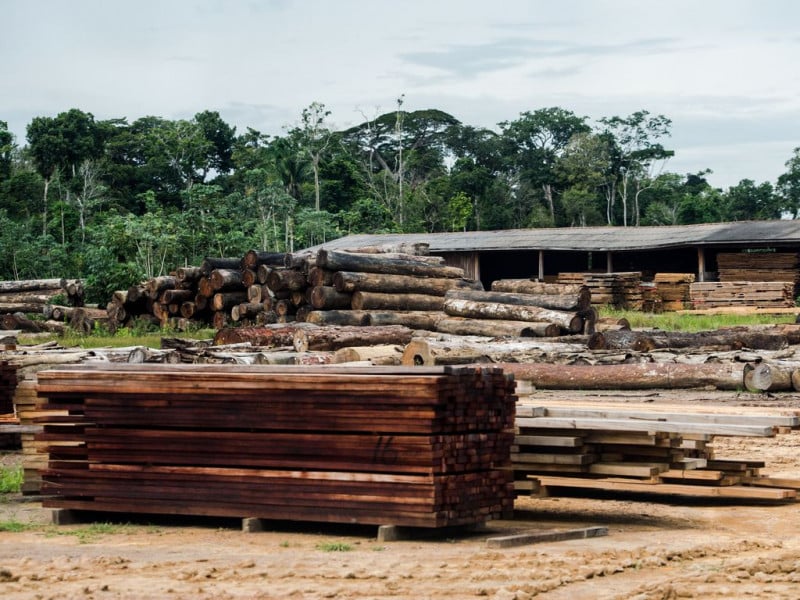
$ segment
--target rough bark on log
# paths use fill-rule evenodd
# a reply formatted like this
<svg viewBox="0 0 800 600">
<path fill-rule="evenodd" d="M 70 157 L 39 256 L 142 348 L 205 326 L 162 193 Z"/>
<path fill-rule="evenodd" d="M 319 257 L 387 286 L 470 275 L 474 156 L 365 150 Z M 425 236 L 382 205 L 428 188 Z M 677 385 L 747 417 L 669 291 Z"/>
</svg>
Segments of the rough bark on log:
<svg viewBox="0 0 800 600">
<path fill-rule="evenodd" d="M 200 280 L 203 275 L 202 268 L 195 266 L 188 266 L 186 267 L 180 267 L 175 270 L 175 277 L 180 284 L 185 285 L 193 284 Z"/>
<path fill-rule="evenodd" d="M 293 291 L 304 290 L 308 285 L 305 275 L 300 271 L 292 269 L 274 269 L 269 274 L 267 280 L 267 285 L 272 292 L 287 291 Z"/>
<path fill-rule="evenodd" d="M 351 294 L 338 292 L 333 286 L 316 286 L 308 289 L 307 298 L 310 305 L 317 310 L 323 310 L 346 309 L 351 307 L 352 298 Z"/>
<path fill-rule="evenodd" d="M 379 255 L 365 254 L 353 254 L 322 249 L 318 252 L 316 265 L 335 271 L 352 271 L 433 277 L 458 278 L 464 278 L 464 270 L 459 268 L 440 265 L 432 265 L 417 260 L 389 259 L 383 258 Z"/>
<path fill-rule="evenodd" d="M 577 314 L 531 306 L 520 306 L 490 302 L 480 302 L 457 299 L 449 299 L 445 297 L 444 310 L 448 315 L 472 318 L 547 322 L 555 324 L 571 333 L 581 332 L 583 328 L 583 319 Z"/>
<path fill-rule="evenodd" d="M 315 267 L 309 270 L 307 277 L 308 284 L 313 287 L 322 286 L 334 286 L 334 278 L 336 273 L 320 267 Z M 341 292 L 349 290 L 337 290 Z"/>
<path fill-rule="evenodd" d="M 368 315 L 367 320 L 367 324 L 371 326 L 398 325 L 402 325 L 417 330 L 422 330 L 435 331 L 438 322 L 447 316 L 441 311 L 366 311 Z"/>
<path fill-rule="evenodd" d="M 0 313 L 5 313 L 9 314 L 14 313 L 26 313 L 43 314 L 43 310 L 44 304 L 40 303 L 25 303 L 16 302 L 12 303 L 0 303 Z"/>
<path fill-rule="evenodd" d="M 231 310 L 231 318 L 235 323 L 243 319 L 254 318 L 261 312 L 263 311 L 263 305 L 260 303 L 246 302 L 234 306 Z"/>
<path fill-rule="evenodd" d="M 448 317 L 436 322 L 436 331 L 458 335 L 475 335 L 495 337 L 500 336 L 525 337 L 557 337 L 560 332 L 560 327 L 554 323 L 541 322 L 475 319 L 460 317 Z"/>
<path fill-rule="evenodd" d="M 41 323 L 30 319 L 23 312 L 13 313 L 5 314 L 0 317 L 0 327 L 4 330 L 18 330 L 28 332 L 41 332 L 45 330 Z"/>
<path fill-rule="evenodd" d="M 395 275 L 383 273 L 371 273 L 347 271 L 339 271 L 335 273 L 333 283 L 339 292 L 352 292 L 359 291 L 389 293 L 416 293 L 437 296 L 444 296 L 447 291 L 453 289 L 467 289 L 478 290 L 482 289 L 482 284 L 478 281 L 464 279 L 425 277 L 405 275 Z"/>
<path fill-rule="evenodd" d="M 211 272 L 209 277 L 212 289 L 216 292 L 237 290 L 243 287 L 242 280 L 242 275 L 240 270 L 228 269 L 216 269 Z"/>
<path fill-rule="evenodd" d="M 62 290 L 61 279 L 35 279 L 33 280 L 16 280 L 0 281 L 0 293 L 7 293 L 44 290 Z"/>
<path fill-rule="evenodd" d="M 207 277 L 211 275 L 212 271 L 217 269 L 238 270 L 241 266 L 241 258 L 220 258 L 206 257 L 203 261 L 200 267 L 203 275 Z"/>
<path fill-rule="evenodd" d="M 257 327 L 278 323 L 278 316 L 276 312 L 272 310 L 264 310 L 256 316 L 255 323 Z"/>
<path fill-rule="evenodd" d="M 177 279 L 173 276 L 160 276 L 148 279 L 144 284 L 145 293 L 151 300 L 157 300 L 162 293 L 168 289 L 174 289 L 177 285 Z"/>
<path fill-rule="evenodd" d="M 401 242 L 397 243 L 390 243 L 379 245 L 374 245 L 343 249 L 343 251 L 354 253 L 380 254 L 393 253 L 399 253 L 417 257 L 422 256 L 427 256 L 429 253 L 429 243 L 423 242 Z"/>
<path fill-rule="evenodd" d="M 333 325 L 364 326 L 369 325 L 369 313 L 365 311 L 341 310 L 316 310 L 309 311 L 305 318 L 305 322 L 321 325 Z"/>
<path fill-rule="evenodd" d="M 247 301 L 247 293 L 243 291 L 239 292 L 233 292 L 217 293 L 212 297 L 210 305 L 212 310 L 217 311 L 225 311 L 229 310 L 236 305 Z"/>
<path fill-rule="evenodd" d="M 296 323 L 292 324 L 277 324 L 260 327 L 238 328 L 227 328 L 218 330 L 214 338 L 214 346 L 248 342 L 255 346 L 275 347 L 284 346 L 292 346 L 295 332 L 300 329 L 308 329 L 315 328 L 319 326 L 308 323 Z"/>
<path fill-rule="evenodd" d="M 514 376 L 515 380 L 530 382 L 536 389 L 583 390 L 633 390 L 656 389 L 690 389 L 710 386 L 720 390 L 737 390 L 742 388 L 744 377 L 745 363 L 715 363 L 695 364 L 671 363 L 574 365 L 539 363 L 535 364 L 505 363 L 496 365 Z"/>
<path fill-rule="evenodd" d="M 606 331 L 618 331 L 623 330 L 630 331 L 631 329 L 629 321 L 625 318 L 605 317 L 600 317 L 595 322 L 595 331 L 605 332 Z"/>
<path fill-rule="evenodd" d="M 27 292 L 13 292 L 0 294 L 0 303 L 42 304 L 43 305 L 51 302 L 53 298 L 61 293 L 57 290 L 49 290 L 51 291 Z"/>
<path fill-rule="evenodd" d="M 589 309 L 591 304 L 591 293 L 588 287 L 582 286 L 577 294 L 532 294 L 512 292 L 486 291 L 460 290 L 449 290 L 445 296 L 447 298 L 507 304 L 519 306 L 535 306 L 549 309 L 567 311 L 580 311 Z"/>
<path fill-rule="evenodd" d="M 263 251 L 249 250 L 242 259 L 242 265 L 244 268 L 256 270 L 260 265 L 273 266 L 283 266 L 285 259 L 285 253 L 280 253 Z"/>
<path fill-rule="evenodd" d="M 501 363 L 510 362 L 539 362 L 551 360 L 553 354 L 572 352 L 580 352 L 585 348 L 581 345 L 528 340 L 520 340 L 503 342 L 487 340 L 483 341 L 472 341 L 467 338 L 460 339 L 456 337 L 443 340 L 416 337 L 405 347 L 401 364 L 408 366 L 425 366 L 448 365 L 493 362 Z"/>
<path fill-rule="evenodd" d="M 700 348 L 718 350 L 738 350 L 744 348 L 760 350 L 777 350 L 785 347 L 789 344 L 785 336 L 781 334 L 765 333 L 761 331 L 736 331 L 719 330 L 692 333 L 686 332 L 674 332 L 652 331 L 645 332 L 627 331 L 617 331 L 597 332 L 590 337 L 589 349 L 626 349 L 644 352 L 667 348 Z"/>
<path fill-rule="evenodd" d="M 343 347 L 352 346 L 384 345 L 393 344 L 406 344 L 412 339 L 413 331 L 407 327 L 396 325 L 388 326 L 362 327 L 337 326 L 319 327 L 311 329 L 301 329 L 295 332 L 293 342 L 294 348 L 299 352 L 314 350 L 336 350 Z"/>
<path fill-rule="evenodd" d="M 159 299 L 162 302 L 167 304 L 178 303 L 191 300 L 195 296 L 194 292 L 188 289 L 170 289 L 164 291 Z"/>
<path fill-rule="evenodd" d="M 586 287 L 582 284 L 548 283 L 527 279 L 501 279 L 493 282 L 491 286 L 491 291 L 533 294 L 571 295 L 580 293 L 581 288 Z"/>
<path fill-rule="evenodd" d="M 354 310 L 385 310 L 408 311 L 442 311 L 444 306 L 444 297 L 423 294 L 401 293 L 385 293 L 357 291 L 353 293 L 351 305 Z"/>
<path fill-rule="evenodd" d="M 100 308 L 94 309 L 86 307 L 69 307 L 57 305 L 53 305 L 51 308 L 51 319 L 58 321 L 63 321 L 71 318 L 76 311 L 82 311 L 83 314 L 88 316 L 93 319 L 100 320 L 108 316 L 107 310 L 99 309 Z"/>
</svg>

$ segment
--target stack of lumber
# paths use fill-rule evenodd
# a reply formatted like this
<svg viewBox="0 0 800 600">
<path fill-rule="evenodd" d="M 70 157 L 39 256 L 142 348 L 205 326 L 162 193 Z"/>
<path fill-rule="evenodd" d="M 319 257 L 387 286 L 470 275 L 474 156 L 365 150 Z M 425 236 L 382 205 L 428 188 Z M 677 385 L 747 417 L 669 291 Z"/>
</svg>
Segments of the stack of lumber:
<svg viewBox="0 0 800 600">
<path fill-rule="evenodd" d="M 655 282 L 642 282 L 640 286 L 640 290 L 642 298 L 641 310 L 644 312 L 655 313 L 661 313 L 665 310 L 663 301 Z"/>
<path fill-rule="evenodd" d="M 794 283 L 782 281 L 761 281 L 756 284 L 746 281 L 729 281 L 727 282 L 695 282 L 690 284 L 690 292 L 691 302 L 694 309 L 703 309 L 725 307 L 750 307 L 758 309 L 773 308 L 791 308 L 795 307 L 794 290 Z"/>
<path fill-rule="evenodd" d="M 22 280 L 0 281 L 0 314 L 25 313 L 42 314 L 45 307 L 58 297 L 65 297 L 71 306 L 83 306 L 84 290 L 82 281 L 78 280 L 56 279 L 36 279 L 34 280 Z"/>
<path fill-rule="evenodd" d="M 782 486 L 759 474 L 765 462 L 755 459 L 720 459 L 714 455 L 713 441 L 715 436 L 750 436 L 771 437 L 800 427 L 800 416 L 671 413 L 648 411 L 593 409 L 589 408 L 520 406 L 517 412 L 517 434 L 512 452 L 517 491 L 523 492 L 539 491 L 542 486 L 551 494 L 558 488 L 731 498 L 757 500 L 785 501 L 796 499 L 800 481 L 781 480 Z"/>
<path fill-rule="evenodd" d="M 596 306 L 610 306 L 617 309 L 630 310 L 642 310 L 642 295 L 640 287 L 642 274 L 637 272 L 596 273 L 592 272 L 582 273 L 571 273 L 565 272 L 558 275 L 557 282 L 574 284 L 579 283 L 590 288 L 592 304 Z"/>
<path fill-rule="evenodd" d="M 800 282 L 800 260 L 797 253 L 791 252 L 743 252 L 739 253 L 721 253 L 717 254 L 718 277 L 721 282 L 753 281 L 764 282 L 791 282 L 796 288 Z"/>
<path fill-rule="evenodd" d="M 49 462 L 43 476 L 44 507 L 163 514 L 180 514 L 433 527 L 477 524 L 509 513 L 513 503 L 513 484 L 509 456 L 513 435 L 515 401 L 513 380 L 497 369 L 443 368 L 244 367 L 172 365 L 137 366 L 107 365 L 52 369 L 38 373 L 39 409 L 68 411 L 69 417 L 42 418 L 44 429 L 40 439 L 48 444 Z"/>
<path fill-rule="evenodd" d="M 695 275 L 691 273 L 656 273 L 654 280 L 658 295 L 660 297 L 662 310 L 667 311 L 675 311 L 687 308 L 691 302 L 691 284 L 695 282 Z"/>
</svg>

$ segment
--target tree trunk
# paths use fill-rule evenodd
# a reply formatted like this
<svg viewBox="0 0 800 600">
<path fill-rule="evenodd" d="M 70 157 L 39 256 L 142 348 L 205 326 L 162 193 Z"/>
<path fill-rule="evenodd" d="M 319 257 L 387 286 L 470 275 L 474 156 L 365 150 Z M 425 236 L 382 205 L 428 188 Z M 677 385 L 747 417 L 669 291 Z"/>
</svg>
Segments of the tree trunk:
<svg viewBox="0 0 800 600">
<path fill-rule="evenodd" d="M 559 335 L 560 327 L 556 324 L 544 322 L 539 323 L 526 321 L 494 320 L 471 319 L 460 317 L 450 317 L 439 320 L 436 324 L 436 331 L 458 335 L 475 335 L 493 337 L 505 336 L 518 337 L 554 337 Z"/>
<path fill-rule="evenodd" d="M 322 286 L 334 286 L 334 280 L 335 272 L 316 266 L 309 270 L 307 277 L 308 286 L 309 285 L 313 287 Z M 337 290 L 341 292 L 346 291 L 353 291 L 351 290 Z"/>
<path fill-rule="evenodd" d="M 322 311 L 316 310 L 308 312 L 305 318 L 305 322 L 321 325 L 333 325 L 364 326 L 369 325 L 369 319 L 370 313 L 364 311 L 342 310 L 326 310 Z"/>
<path fill-rule="evenodd" d="M 401 364 L 408 366 L 427 366 L 496 362 L 540 362 L 550 360 L 553 352 L 579 352 L 583 350 L 583 345 L 527 341 L 484 341 L 480 342 L 457 338 L 442 340 L 423 338 L 415 338 L 405 347 Z"/>
<path fill-rule="evenodd" d="M 597 332 L 590 337 L 589 349 L 622 349 L 648 352 L 657 349 L 673 348 L 677 349 L 688 348 L 714 350 L 720 351 L 747 348 L 759 350 L 777 350 L 786 347 L 788 343 L 786 336 L 781 334 L 765 333 L 761 331 L 718 330 L 693 333 L 653 331 L 644 332 L 626 331 L 615 331 Z"/>
<path fill-rule="evenodd" d="M 340 363 L 368 361 L 375 365 L 397 366 L 400 365 L 403 352 L 403 347 L 399 345 L 379 345 L 377 346 L 349 347 L 339 349 L 334 352 L 333 363 Z"/>
<path fill-rule="evenodd" d="M 255 302 L 262 303 L 262 297 L 263 289 L 261 285 L 250 285 L 247 289 L 247 297 L 249 302 Z"/>
<path fill-rule="evenodd" d="M 464 278 L 464 270 L 459 268 L 440 265 L 432 265 L 418 260 L 404 259 L 384 258 L 380 255 L 362 254 L 354 254 L 321 249 L 318 253 L 316 265 L 334 271 L 351 271 L 432 277 L 459 278 Z"/>
<path fill-rule="evenodd" d="M 340 348 L 351 346 L 362 346 L 396 344 L 406 344 L 412 339 L 413 331 L 405 326 L 392 325 L 388 326 L 360 327 L 334 326 L 298 330 L 295 334 L 293 342 L 295 350 L 299 352 L 314 350 L 336 350 Z"/>
<path fill-rule="evenodd" d="M 415 257 L 425 256 L 429 256 L 429 243 L 425 242 L 401 242 L 393 244 L 389 243 L 381 245 L 365 246 L 342 249 L 342 251 L 353 253 L 382 254 L 402 254 Z"/>
<path fill-rule="evenodd" d="M 451 316 L 457 316 L 482 319 L 491 319 L 546 322 L 552 323 L 572 333 L 582 332 L 583 327 L 583 319 L 575 313 L 571 313 L 542 308 L 534 306 L 520 306 L 504 304 L 493 302 L 479 302 L 467 300 L 445 298 L 444 311 Z"/>
<path fill-rule="evenodd" d="M 346 292 L 363 291 L 385 293 L 415 293 L 436 296 L 444 296 L 448 290 L 459 288 L 477 290 L 482 289 L 482 284 L 478 281 L 453 278 L 442 278 L 399 275 L 345 271 L 337 271 L 334 276 L 334 284 L 339 292 Z"/>
<path fill-rule="evenodd" d="M 762 392 L 783 391 L 794 390 L 792 371 L 762 362 L 755 365 L 748 363 L 744 369 L 744 375 L 743 382 L 746 389 L 751 392 Z"/>
<path fill-rule="evenodd" d="M 516 380 L 530 382 L 533 387 L 538 389 L 583 390 L 633 390 L 656 389 L 688 389 L 712 386 L 720 390 L 737 390 L 742 388 L 744 379 L 745 363 L 718 363 L 694 364 L 672 363 L 573 365 L 540 363 L 536 364 L 504 363 L 495 366 L 502 368 L 505 373 L 513 374 Z"/>
<path fill-rule="evenodd" d="M 312 307 L 317 310 L 322 310 L 345 309 L 350 308 L 352 300 L 351 294 L 338 292 L 334 287 L 328 286 L 317 286 L 310 289 L 307 297 Z"/>
<path fill-rule="evenodd" d="M 269 274 L 267 280 L 267 285 L 272 292 L 287 291 L 296 291 L 306 289 L 308 285 L 306 277 L 302 272 L 291 269 L 274 269 Z"/>
<path fill-rule="evenodd" d="M 169 289 L 173 289 L 177 287 L 177 279 L 173 276 L 161 276 L 148 279 L 144 284 L 145 292 L 146 296 L 153 300 L 157 300 L 163 292 Z"/>
<path fill-rule="evenodd" d="M 182 302 L 192 300 L 194 297 L 194 292 L 188 289 L 170 289 L 165 291 L 161 294 L 160 301 L 169 304 Z"/>
<path fill-rule="evenodd" d="M 561 295 L 578 295 L 585 286 L 581 284 L 548 283 L 527 279 L 501 279 L 493 282 L 491 286 L 491 291 L 532 294 Z"/>
<path fill-rule="evenodd" d="M 243 287 L 242 280 L 242 275 L 240 270 L 226 269 L 214 269 L 209 276 L 212 289 L 216 292 L 237 290 Z"/>
<path fill-rule="evenodd" d="M 216 258 L 206 257 L 201 265 L 201 271 L 204 276 L 209 276 L 213 271 L 218 269 L 233 270 L 239 270 L 241 266 L 241 258 Z"/>
<path fill-rule="evenodd" d="M 229 310 L 236 305 L 247 301 L 247 293 L 242 291 L 243 292 L 237 292 L 215 293 L 211 300 L 211 309 L 215 311 L 225 311 Z"/>
<path fill-rule="evenodd" d="M 446 293 L 447 298 L 507 304 L 522 306 L 535 306 L 549 309 L 567 311 L 577 311 L 588 310 L 591 305 L 591 293 L 588 287 L 582 286 L 578 294 L 529 294 L 509 292 L 462 290 L 451 290 Z"/>
<path fill-rule="evenodd" d="M 255 271 L 251 269 L 242 269 L 241 274 L 241 279 L 243 287 L 247 288 L 256 284 L 257 282 L 257 275 Z"/>
<path fill-rule="evenodd" d="M 438 322 L 447 316 L 441 311 L 368 311 L 367 324 L 371 326 L 402 325 L 412 329 L 421 330 L 435 331 Z"/>
<path fill-rule="evenodd" d="M 2 302 L 0 305 L 0 313 L 22 313 L 43 314 L 43 309 L 45 305 L 42 303 L 18 302 Z"/>
<path fill-rule="evenodd" d="M 232 321 L 237 322 L 244 319 L 255 318 L 259 313 L 263 311 L 263 306 L 261 303 L 245 302 L 234 306 L 231 310 L 231 317 Z"/>
<path fill-rule="evenodd" d="M 50 303 L 52 299 L 61 293 L 57 290 L 53 290 L 49 292 L 39 291 L 41 292 L 13 292 L 0 294 L 0 303 L 5 304 L 21 303 L 22 304 L 39 304 L 44 305 Z"/>
<path fill-rule="evenodd" d="M 285 253 L 279 253 L 251 250 L 245 254 L 242 260 L 242 267 L 255 270 L 260 266 L 263 265 L 279 267 L 284 265 Z"/>
<path fill-rule="evenodd" d="M 435 296 L 420 294 L 400 293 L 392 294 L 388 293 L 362 292 L 353 292 L 351 305 L 354 310 L 363 310 L 432 311 L 442 311 L 444 306 L 444 298 L 440 296 Z"/>
<path fill-rule="evenodd" d="M 0 293 L 9 293 L 44 290 L 62 290 L 61 279 L 36 279 L 32 280 L 18 280 L 0 281 Z"/>
<path fill-rule="evenodd" d="M 183 285 L 195 284 L 203 276 L 201 267 L 191 266 L 187 267 L 180 267 L 175 270 L 175 276 L 179 283 Z"/>
<path fill-rule="evenodd" d="M 276 347 L 283 346 L 292 346 L 295 332 L 301 329 L 314 329 L 318 326 L 308 323 L 296 323 L 292 324 L 277 324 L 258 327 L 225 328 L 218 330 L 214 338 L 214 345 L 223 345 L 248 342 L 254 346 Z"/>
<path fill-rule="evenodd" d="M 41 332 L 46 330 L 41 323 L 30 319 L 21 312 L 5 314 L 0 317 L 0 329 L 7 330 L 18 330 L 28 332 Z"/>
</svg>

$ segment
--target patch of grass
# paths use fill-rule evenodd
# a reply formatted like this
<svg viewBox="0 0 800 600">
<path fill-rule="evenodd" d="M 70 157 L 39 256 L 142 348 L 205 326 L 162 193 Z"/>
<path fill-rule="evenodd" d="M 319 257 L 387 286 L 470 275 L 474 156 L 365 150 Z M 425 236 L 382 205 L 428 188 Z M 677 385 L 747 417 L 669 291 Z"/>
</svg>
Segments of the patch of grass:
<svg viewBox="0 0 800 600">
<path fill-rule="evenodd" d="M 52 528 L 48 530 L 47 534 L 51 536 L 75 536 L 81 544 L 91 543 L 96 541 L 103 536 L 124 533 L 129 533 L 131 530 L 131 525 L 110 523 L 93 523 L 88 525 L 75 528 Z"/>
<path fill-rule="evenodd" d="M 76 332 L 68 330 L 64 335 L 40 336 L 27 338 L 22 334 L 19 339 L 20 345 L 31 344 L 38 344 L 48 341 L 55 341 L 65 347 L 78 347 L 86 349 L 106 347 L 144 346 L 152 348 L 161 348 L 161 337 L 169 337 L 207 339 L 213 338 L 215 333 L 214 329 L 201 329 L 190 331 L 175 331 L 170 329 L 156 330 L 135 326 L 130 328 L 121 328 L 112 334 L 108 330 L 100 328 L 88 335 L 82 335 Z"/>
<path fill-rule="evenodd" d="M 317 544 L 316 549 L 326 552 L 347 552 L 353 549 L 351 545 L 346 543 L 340 542 L 327 542 L 323 543 Z"/>
<path fill-rule="evenodd" d="M 0 467 L 0 494 L 14 493 L 18 493 L 21 489 L 24 478 L 23 468 L 21 466 L 9 467 Z"/>
<path fill-rule="evenodd" d="M 795 314 L 783 314 L 773 315 L 765 314 L 743 315 L 727 314 L 713 315 L 691 314 L 680 314 L 673 312 L 667 312 L 658 314 L 635 311 L 624 311 L 604 307 L 599 311 L 601 317 L 620 318 L 626 318 L 633 329 L 659 329 L 665 331 L 683 331 L 688 332 L 709 331 L 729 327 L 748 325 L 769 325 L 795 322 Z"/>
<path fill-rule="evenodd" d="M 14 519 L 7 521 L 0 521 L 0 532 L 8 532 L 17 533 L 30 530 L 34 526 L 30 524 L 23 523 Z"/>
</svg>

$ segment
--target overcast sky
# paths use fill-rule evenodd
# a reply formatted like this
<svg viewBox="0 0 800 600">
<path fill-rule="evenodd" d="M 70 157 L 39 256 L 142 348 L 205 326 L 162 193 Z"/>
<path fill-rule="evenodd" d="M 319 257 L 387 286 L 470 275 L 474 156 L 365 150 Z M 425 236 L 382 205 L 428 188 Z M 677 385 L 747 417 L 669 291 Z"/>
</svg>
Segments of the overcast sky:
<svg viewBox="0 0 800 600">
<path fill-rule="evenodd" d="M 189 118 L 201 110 L 216 110 L 241 133 L 248 126 L 274 136 L 296 123 L 303 108 L 316 100 L 328 106 L 335 129 L 393 110 L 401 93 L 407 110 L 438 108 L 471 125 L 497 129 L 497 122 L 516 119 L 521 111 L 557 106 L 595 120 L 605 116 L 627 116 L 640 109 L 672 119 L 672 138 L 664 144 L 676 152 L 667 169 L 681 174 L 711 168 L 710 183 L 725 188 L 745 178 L 774 183 L 800 139 L 800 1 L 783 0 L 188 0 L 0 0 L 0 120 L 5 120 L 22 145 L 26 126 L 34 116 L 53 116 L 74 107 L 91 113 L 98 119 L 125 117 L 130 122 L 150 114 L 170 119 Z"/>
</svg>

